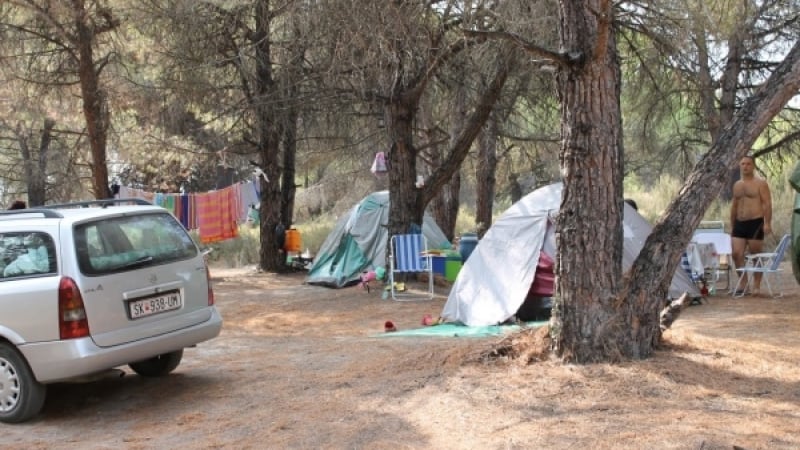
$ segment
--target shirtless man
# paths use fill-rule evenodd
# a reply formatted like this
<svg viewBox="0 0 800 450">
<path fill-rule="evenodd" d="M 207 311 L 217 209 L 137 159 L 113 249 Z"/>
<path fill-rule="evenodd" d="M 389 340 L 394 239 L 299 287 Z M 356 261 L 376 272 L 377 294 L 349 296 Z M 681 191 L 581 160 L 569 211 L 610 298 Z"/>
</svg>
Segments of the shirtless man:
<svg viewBox="0 0 800 450">
<path fill-rule="evenodd" d="M 745 156 L 739 161 L 741 179 L 733 185 L 733 197 L 730 216 L 732 233 L 732 257 L 736 267 L 743 267 L 745 262 L 745 250 L 754 253 L 762 252 L 764 236 L 771 233 L 772 204 L 770 191 L 766 180 L 755 177 L 755 163 L 753 157 Z M 753 294 L 758 295 L 760 289 L 762 274 L 754 274 L 753 285 Z M 742 294 L 743 286 L 736 286 L 737 295 Z"/>
</svg>

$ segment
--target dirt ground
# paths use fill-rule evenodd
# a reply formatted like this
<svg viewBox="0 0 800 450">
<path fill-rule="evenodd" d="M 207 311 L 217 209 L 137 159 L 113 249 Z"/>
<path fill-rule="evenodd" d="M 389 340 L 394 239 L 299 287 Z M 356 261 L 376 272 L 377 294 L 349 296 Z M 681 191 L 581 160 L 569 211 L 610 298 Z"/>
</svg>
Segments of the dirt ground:
<svg viewBox="0 0 800 450">
<path fill-rule="evenodd" d="M 303 273 L 277 276 L 248 269 L 212 269 L 217 302 L 225 321 L 221 336 L 185 352 L 183 363 L 170 377 L 146 380 L 130 373 L 91 382 L 52 385 L 42 414 L 32 422 L 14 426 L 0 425 L 0 448 L 35 449 L 295 448 L 300 449 L 511 449 L 515 448 L 648 449 L 800 449 L 800 291 L 786 266 L 787 295 L 781 299 L 713 297 L 705 304 L 688 308 L 665 336 L 666 345 L 647 361 L 579 366 L 549 361 L 526 365 L 480 362 L 478 356 L 503 338 L 385 336 L 384 322 L 391 319 L 401 330 L 419 327 L 423 314 L 439 315 L 448 287 L 439 285 L 437 299 L 418 302 L 382 301 L 380 291 L 368 293 L 357 286 L 338 290 L 303 285 Z"/>
</svg>

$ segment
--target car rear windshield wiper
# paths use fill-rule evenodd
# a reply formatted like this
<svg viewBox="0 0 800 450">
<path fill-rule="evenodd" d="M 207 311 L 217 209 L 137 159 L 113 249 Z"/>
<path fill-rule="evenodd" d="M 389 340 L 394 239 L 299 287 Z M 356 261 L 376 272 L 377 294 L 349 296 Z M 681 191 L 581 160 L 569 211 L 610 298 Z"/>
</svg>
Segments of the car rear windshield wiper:
<svg viewBox="0 0 800 450">
<path fill-rule="evenodd" d="M 147 255 L 135 260 L 125 263 L 119 265 L 112 268 L 111 270 L 127 269 L 131 269 L 139 267 L 145 266 L 151 263 L 155 259 L 151 256 Z"/>
</svg>

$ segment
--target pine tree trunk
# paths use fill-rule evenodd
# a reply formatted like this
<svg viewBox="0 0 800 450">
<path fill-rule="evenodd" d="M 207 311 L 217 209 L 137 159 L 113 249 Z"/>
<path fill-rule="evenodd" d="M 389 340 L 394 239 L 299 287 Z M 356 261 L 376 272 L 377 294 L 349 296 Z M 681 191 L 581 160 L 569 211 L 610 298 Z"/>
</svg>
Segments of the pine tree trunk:
<svg viewBox="0 0 800 450">
<path fill-rule="evenodd" d="M 413 132 L 414 110 L 416 103 L 412 105 L 407 104 L 401 100 L 397 100 L 386 105 L 386 124 L 390 137 L 391 144 L 388 156 L 389 166 L 390 202 L 390 208 L 388 229 L 390 235 L 407 233 L 411 224 L 422 225 L 423 210 L 420 206 L 421 199 L 420 190 L 415 186 L 417 171 L 417 151 L 413 144 Z"/>
<path fill-rule="evenodd" d="M 256 29 L 253 37 L 256 54 L 256 65 L 255 96 L 256 132 L 258 139 L 258 152 L 260 156 L 260 165 L 270 181 L 268 182 L 259 177 L 261 189 L 260 208 L 260 233 L 261 241 L 259 257 L 259 265 L 262 270 L 269 272 L 280 272 L 286 270 L 285 255 L 282 247 L 285 237 L 284 233 L 286 229 L 281 217 L 281 199 L 279 158 L 280 152 L 280 134 L 279 122 L 269 100 L 278 97 L 278 92 L 272 69 L 270 30 L 270 9 L 268 1 L 258 2 L 256 9 Z"/>
<path fill-rule="evenodd" d="M 295 183 L 296 171 L 297 128 L 297 114 L 295 108 L 290 108 L 284 129 L 282 145 L 283 145 L 283 161 L 281 189 L 281 214 L 282 222 L 288 229 L 293 223 L 293 214 L 295 201 L 296 187 Z"/>
<path fill-rule="evenodd" d="M 460 203 L 461 174 L 460 169 L 452 173 L 449 179 L 439 190 L 431 202 L 431 208 L 432 214 L 437 224 L 442 230 L 449 241 L 453 242 L 455 235 L 455 230 Z M 450 106 L 450 141 L 447 148 L 454 148 L 456 144 L 456 137 L 463 131 L 468 113 L 466 103 L 465 85 L 459 84 L 455 89 L 453 102 Z M 435 158 L 431 158 L 434 168 L 441 167 L 444 160 L 447 156 L 445 151 L 436 151 Z"/>
<path fill-rule="evenodd" d="M 493 200 L 495 196 L 496 180 L 497 154 L 496 150 L 498 134 L 497 112 L 493 112 L 489 117 L 479 138 L 479 153 L 476 177 L 478 186 L 476 204 L 476 231 L 481 239 L 492 223 Z"/>
<path fill-rule="evenodd" d="M 621 281 L 622 237 L 621 218 L 622 202 L 620 74 L 612 20 L 611 2 L 592 0 L 585 2 L 560 2 L 562 47 L 567 51 L 568 62 L 560 72 L 557 80 L 562 109 L 562 147 L 560 153 L 560 164 L 564 182 L 561 207 L 557 221 L 557 243 L 559 256 L 556 267 L 558 279 L 554 311 L 553 334 L 555 352 L 566 361 L 581 362 L 618 359 L 629 346 L 626 340 L 630 338 L 624 329 L 630 325 L 630 316 L 620 309 L 617 298 Z"/>
<path fill-rule="evenodd" d="M 283 134 L 282 139 L 283 153 L 281 213 L 283 223 L 288 229 L 293 223 L 293 217 L 297 184 L 295 184 L 296 173 L 297 139 L 299 117 L 298 106 L 295 102 L 299 95 L 299 82 L 303 76 L 303 66 L 305 51 L 304 41 L 300 30 L 295 24 L 292 28 L 293 44 L 290 51 L 291 59 L 287 65 L 285 74 L 283 78 L 284 87 L 282 91 L 284 96 L 288 103 L 283 124 Z"/>
<path fill-rule="evenodd" d="M 45 119 L 40 138 L 38 153 L 35 159 L 33 158 L 26 162 L 26 176 L 28 187 L 28 202 L 29 206 L 40 206 L 45 204 L 46 200 L 46 187 L 47 163 L 53 136 L 52 132 L 55 126 L 55 121 L 51 119 Z"/>
<path fill-rule="evenodd" d="M 106 97 L 99 84 L 99 74 L 95 67 L 93 52 L 93 45 L 95 37 L 94 29 L 90 21 L 90 16 L 82 1 L 73 1 L 76 32 L 77 59 L 84 116 L 87 128 L 88 139 L 91 151 L 92 189 L 96 199 L 110 198 L 109 179 L 106 150 L 108 125 L 110 121 L 110 114 Z"/>
</svg>

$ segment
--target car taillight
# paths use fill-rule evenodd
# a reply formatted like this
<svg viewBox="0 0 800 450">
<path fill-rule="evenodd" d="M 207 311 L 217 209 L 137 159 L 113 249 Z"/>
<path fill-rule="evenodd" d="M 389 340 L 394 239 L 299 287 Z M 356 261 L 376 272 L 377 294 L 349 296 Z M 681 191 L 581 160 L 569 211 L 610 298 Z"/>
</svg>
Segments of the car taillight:
<svg viewBox="0 0 800 450">
<path fill-rule="evenodd" d="M 89 328 L 83 301 L 81 293 L 73 279 L 64 276 L 60 281 L 58 295 L 60 339 L 70 339 L 84 337 L 89 335 Z"/>
<path fill-rule="evenodd" d="M 206 265 L 206 269 L 208 288 L 208 306 L 212 306 L 215 302 L 214 295 L 211 282 L 211 278 L 209 269 L 208 265 Z"/>
</svg>

